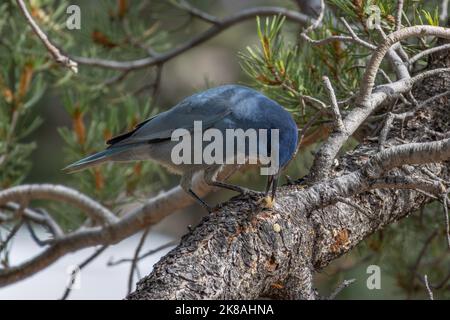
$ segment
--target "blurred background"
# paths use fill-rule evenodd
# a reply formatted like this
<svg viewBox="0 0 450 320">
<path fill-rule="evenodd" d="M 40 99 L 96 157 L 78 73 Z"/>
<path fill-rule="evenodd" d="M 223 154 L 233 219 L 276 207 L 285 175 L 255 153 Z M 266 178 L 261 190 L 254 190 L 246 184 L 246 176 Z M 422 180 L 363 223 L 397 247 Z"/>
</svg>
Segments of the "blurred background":
<svg viewBox="0 0 450 320">
<path fill-rule="evenodd" d="M 33 100 L 24 110 L 16 126 L 17 136 L 12 144 L 22 144 L 21 149 L 11 151 L 0 180 L 2 188 L 21 183 L 63 183 L 86 193 L 111 208 L 138 203 L 162 190 L 166 190 L 176 185 L 179 179 L 153 164 L 108 165 L 96 170 L 69 176 L 61 172 L 61 168 L 85 155 L 104 148 L 104 140 L 132 127 L 149 116 L 172 107 L 184 97 L 204 89 L 223 84 L 238 83 L 256 87 L 254 79 L 242 69 L 242 54 L 250 46 L 259 46 L 256 19 L 249 19 L 237 24 L 208 41 L 170 60 L 162 66 L 138 71 L 123 76 L 118 72 L 81 65 L 77 76 L 52 64 L 41 44 L 34 38 L 12 1 L 0 5 L 0 48 L 2 103 L 3 110 L 10 108 L 5 91 L 9 83 L 20 82 L 29 65 L 33 74 L 23 98 L 23 104 Z M 55 43 L 73 56 L 100 57 L 107 59 L 127 60 L 147 55 L 142 46 L 158 52 L 166 51 L 207 29 L 208 24 L 193 17 L 177 6 L 175 1 L 65 1 L 37 0 L 29 2 L 33 16 Z M 420 219 L 407 219 L 376 234 L 318 274 L 316 283 L 321 294 L 327 297 L 343 280 L 356 278 L 356 282 L 337 296 L 342 299 L 385 299 L 426 298 L 426 292 L 420 282 L 410 278 L 411 270 L 422 247 L 421 242 L 440 222 L 434 213 L 438 207 L 434 203 L 419 213 Z M 134 236 L 110 247 L 81 272 L 81 288 L 71 292 L 70 299 L 122 299 L 127 293 L 129 262 L 107 267 L 108 262 L 131 257 L 141 235 Z M 28 279 L 0 289 L 0 299 L 56 299 L 62 296 L 69 277 L 68 268 L 81 262 L 95 250 L 90 248 L 66 256 L 50 267 Z M 196 206 L 170 216 L 152 229 L 145 242 L 142 253 L 178 239 L 186 232 L 189 225 L 197 225 L 204 212 Z M 276 6 L 298 11 L 302 1 L 226 0 L 189 0 L 191 5 L 219 17 L 225 17 L 244 9 L 259 6 Z M 36 246 L 24 229 L 14 240 L 8 258 L 11 265 L 21 262 L 43 249 Z M 286 173 L 295 180 L 306 174 L 312 161 L 316 143 L 303 148 Z M 55 203 L 50 206 L 55 215 L 68 230 L 76 228 L 83 220 L 83 214 L 59 206 Z M 233 182 L 259 189 L 263 188 L 264 180 L 252 170 L 235 174 Z M 66 9 L 70 3 L 81 7 L 81 30 L 69 30 L 65 28 Z M 382 278 L 380 290 L 369 290 L 366 285 L 368 265 L 380 265 Z M 137 279 L 150 273 L 153 265 L 171 246 L 140 261 Z M 285 21 L 282 32 L 286 43 L 297 44 L 300 25 Z M 450 270 L 430 262 L 438 256 L 426 257 L 438 280 Z M 228 199 L 234 193 L 222 192 L 208 196 L 207 202 L 216 203 Z M 304 90 L 321 95 L 321 83 L 311 78 Z M 324 67 L 313 57 L 305 58 L 300 58 L 311 69 Z M 440 249 L 445 247 L 443 239 L 432 239 L 432 245 Z M 440 297 L 449 297 L 448 290 L 443 290 Z M 4 127 L 9 128 L 11 121 L 6 119 Z M 410 6 L 424 3 L 409 1 Z M 310 54 L 312 49 L 298 49 Z M 19 133 L 31 128 L 23 137 Z M 10 115 L 3 111 L 4 120 Z M 447 254 L 441 262 L 448 261 Z"/>
</svg>

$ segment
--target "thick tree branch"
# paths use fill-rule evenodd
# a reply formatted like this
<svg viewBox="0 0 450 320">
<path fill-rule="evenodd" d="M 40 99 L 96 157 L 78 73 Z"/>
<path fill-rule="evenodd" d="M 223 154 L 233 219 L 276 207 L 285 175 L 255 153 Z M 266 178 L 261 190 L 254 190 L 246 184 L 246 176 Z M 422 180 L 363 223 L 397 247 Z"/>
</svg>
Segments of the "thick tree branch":
<svg viewBox="0 0 450 320">
<path fill-rule="evenodd" d="M 438 52 L 448 50 L 450 49 L 450 44 L 446 44 L 442 45 L 430 48 L 431 49 L 424 50 L 414 56 L 409 59 L 408 64 L 411 65 L 413 64 L 422 58 L 428 55 Z"/>
<path fill-rule="evenodd" d="M 333 260 L 350 250 L 364 238 L 388 224 L 407 215 L 429 201 L 422 193 L 409 190 L 396 191 L 389 189 L 378 190 L 377 194 L 368 192 L 372 187 L 363 173 L 373 166 L 388 169 L 391 165 L 396 151 L 404 155 L 404 147 L 397 147 L 370 161 L 360 173 L 346 174 L 330 181 L 316 184 L 304 190 L 301 186 L 283 187 L 273 210 L 264 209 L 257 205 L 256 199 L 235 198 L 221 210 L 204 218 L 201 224 L 184 237 L 181 244 L 160 261 L 149 276 L 140 281 L 135 292 L 130 295 L 128 299 L 202 299 L 206 298 L 231 299 L 250 299 L 264 296 L 290 298 L 312 298 L 310 285 L 305 289 L 299 279 L 310 279 L 311 272 L 323 268 Z M 361 209 L 336 201 L 339 196 L 344 196 Z M 388 158 L 390 164 L 386 167 L 377 160 Z M 432 168 L 437 171 L 448 170 L 442 166 L 436 165 Z M 422 162 L 413 156 L 407 162 Z M 380 196 L 384 198 L 382 206 L 377 200 Z M 431 155 L 437 161 L 442 156 Z M 440 147 L 448 148 L 447 141 Z M 436 143 L 432 142 L 428 146 L 434 148 Z M 419 169 L 410 174 L 416 176 Z M 290 286 L 293 280 L 298 286 Z M 416 146 L 410 145 L 411 151 Z"/>
<path fill-rule="evenodd" d="M 48 266 L 66 254 L 84 248 L 99 245 L 114 244 L 149 226 L 156 224 L 167 216 L 194 203 L 191 197 L 184 192 L 181 187 L 177 186 L 150 199 L 143 205 L 130 212 L 121 219 L 110 217 L 112 221 L 103 226 L 83 227 L 71 233 L 55 238 L 45 250 L 31 259 L 16 266 L 0 269 L 0 287 L 16 282 L 32 275 Z M 4 202 L 21 200 L 46 199 L 55 200 L 59 199 L 82 209 L 93 217 L 104 214 L 104 209 L 99 203 L 92 204 L 91 199 L 74 190 L 65 187 L 49 185 L 30 185 L 28 186 L 11 188 L 0 192 L 0 207 Z M 205 196 L 212 188 L 197 177 L 194 181 L 193 188 L 199 196 Z M 235 172 L 235 168 L 226 168 L 220 175 L 220 179 L 225 179 Z"/>
<path fill-rule="evenodd" d="M 434 141 L 436 135 L 426 134 L 426 128 L 431 131 L 449 132 L 448 100 L 435 97 L 447 95 L 448 82 L 441 72 L 433 71 L 437 76 L 418 86 L 415 94 L 419 99 L 420 112 L 408 109 L 408 105 L 401 105 L 400 109 L 406 113 L 412 111 L 405 120 L 411 124 L 403 128 L 393 127 L 386 137 L 386 146 L 393 146 L 378 152 L 378 145 L 367 140 L 356 148 L 339 159 L 339 166 L 331 169 L 331 178 L 318 182 L 311 178 L 305 178 L 306 186 L 292 186 L 282 187 L 274 207 L 269 209 L 260 206 L 257 199 L 238 197 L 231 200 L 220 210 L 204 218 L 201 224 L 184 237 L 179 245 L 155 265 L 151 274 L 140 281 L 135 292 L 128 296 L 129 299 L 250 299 L 265 296 L 276 298 L 308 299 L 316 298 L 312 285 L 312 274 L 350 250 L 368 236 L 393 222 L 407 216 L 427 203 L 439 197 L 445 189 L 443 183 L 450 180 L 450 139 Z M 378 103 L 401 92 L 409 91 L 414 83 L 421 81 L 424 75 L 394 82 L 388 90 L 385 84 L 371 93 L 371 99 Z M 356 107 L 345 119 L 350 127 L 355 126 L 349 119 L 359 120 L 363 108 Z M 402 140 L 416 142 L 399 145 L 400 130 L 404 136 Z M 324 145 L 336 138 L 332 135 Z"/>
</svg>

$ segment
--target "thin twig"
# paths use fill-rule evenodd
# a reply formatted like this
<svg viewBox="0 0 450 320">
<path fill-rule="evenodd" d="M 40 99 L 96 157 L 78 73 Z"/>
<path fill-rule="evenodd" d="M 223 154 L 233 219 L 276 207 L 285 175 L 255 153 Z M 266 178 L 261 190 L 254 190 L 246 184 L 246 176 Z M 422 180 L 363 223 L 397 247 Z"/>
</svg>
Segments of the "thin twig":
<svg viewBox="0 0 450 320">
<path fill-rule="evenodd" d="M 358 103 L 361 105 L 366 105 L 370 103 L 370 99 L 375 83 L 375 78 L 381 63 L 383 59 L 393 45 L 398 42 L 412 37 L 433 36 L 450 39 L 450 29 L 432 26 L 422 26 L 416 26 L 404 28 L 398 31 L 396 31 L 388 35 L 384 41 L 378 46 L 367 65 L 367 67 L 363 77 L 358 99 Z"/>
<path fill-rule="evenodd" d="M 449 219 L 448 200 L 448 194 L 446 193 L 444 193 L 442 197 L 443 199 L 443 209 L 445 222 L 446 228 L 446 237 L 449 250 L 450 248 L 450 224 Z"/>
<path fill-rule="evenodd" d="M 133 283 L 134 273 L 137 266 L 139 254 L 144 244 L 148 234 L 150 230 L 149 226 L 143 233 L 135 250 L 133 258 L 131 262 L 130 273 L 129 271 L 128 288 L 128 294 L 130 294 L 133 288 Z"/>
<path fill-rule="evenodd" d="M 321 7 L 319 15 L 317 19 L 309 26 L 305 29 L 303 31 L 300 35 L 302 38 L 309 42 L 314 43 L 315 41 L 308 36 L 308 33 L 312 31 L 318 27 L 321 23 L 323 19 L 326 6 L 325 5 L 324 0 L 321 0 Z"/>
<path fill-rule="evenodd" d="M 335 93 L 330 81 L 328 77 L 327 76 L 323 76 L 323 78 L 324 84 L 329 96 L 331 104 L 331 108 L 333 112 L 335 127 L 338 131 L 343 132 L 345 131 L 345 126 L 344 126 L 338 105 Z"/>
<path fill-rule="evenodd" d="M 213 25 L 207 30 L 193 38 L 187 41 L 183 44 L 164 53 L 159 54 L 155 56 L 147 56 L 143 58 L 134 60 L 124 61 L 109 60 L 96 58 L 76 57 L 71 58 L 81 64 L 104 68 L 120 70 L 135 70 L 160 64 L 172 59 L 181 54 L 212 38 L 232 26 L 243 21 L 259 16 L 266 16 L 281 15 L 286 16 L 286 19 L 302 24 L 305 24 L 312 19 L 298 12 L 278 7 L 256 7 L 254 8 L 248 8 L 220 20 L 219 23 Z"/>
<path fill-rule="evenodd" d="M 61 237 L 64 233 L 62 229 L 46 210 L 39 208 L 34 209 L 29 207 L 23 208 L 23 212 L 21 213 L 21 217 L 26 220 L 39 224 L 46 228 L 53 236 L 55 238 Z M 17 218 L 17 213 L 20 208 L 20 204 L 13 202 L 8 202 L 3 206 L 9 210 L 13 210 L 16 214 L 8 218 L 8 220 L 13 220 Z"/>
<path fill-rule="evenodd" d="M 192 16 L 209 23 L 214 24 L 218 24 L 220 23 L 220 19 L 191 5 L 186 1 L 182 0 L 174 0 L 169 2 L 178 8 L 186 11 Z"/>
<path fill-rule="evenodd" d="M 387 139 L 387 137 L 392 126 L 392 125 L 395 115 L 389 112 L 387 115 L 384 126 L 380 133 L 379 138 L 379 150 L 383 150 L 384 149 L 384 145 Z"/>
<path fill-rule="evenodd" d="M 336 197 L 336 200 L 352 207 L 359 211 L 361 213 L 368 218 L 371 219 L 371 218 L 362 207 L 355 203 L 350 200 L 343 197 Z"/>
<path fill-rule="evenodd" d="M 4 250 L 10 241 L 16 234 L 22 226 L 23 224 L 23 220 L 20 220 L 20 221 L 16 223 L 8 234 L 6 238 L 1 242 L 0 243 L 0 252 Z"/>
<path fill-rule="evenodd" d="M 344 280 L 335 290 L 327 299 L 328 300 L 334 300 L 339 293 L 344 289 L 348 287 L 350 285 L 356 281 L 356 279 L 351 279 L 347 280 Z"/>
<path fill-rule="evenodd" d="M 449 0 L 442 0 L 441 8 L 440 21 L 445 24 L 447 23 L 448 13 L 448 8 Z"/>
<path fill-rule="evenodd" d="M 78 270 L 82 270 L 85 267 L 96 258 L 103 252 L 108 248 L 108 245 L 104 245 L 98 249 L 90 256 L 85 260 L 78 266 Z M 61 300 L 66 300 L 70 294 L 71 292 L 71 288 L 72 287 L 68 286 L 67 287 L 61 298 Z M 76 270 L 74 270 L 71 275 L 71 279 L 73 280 L 73 278 L 76 274 Z"/>
<path fill-rule="evenodd" d="M 450 44 L 446 44 L 442 45 L 430 48 L 431 49 L 424 50 L 410 58 L 408 62 L 407 63 L 408 65 L 412 65 L 413 64 L 425 56 L 441 51 L 449 50 L 450 48 Z"/>
<path fill-rule="evenodd" d="M 401 21 L 403 10 L 404 0 L 398 0 L 397 3 L 396 13 L 395 22 L 395 29 L 396 31 L 400 30 L 402 26 Z"/>
<path fill-rule="evenodd" d="M 153 85 L 153 91 L 151 95 L 153 104 L 157 104 L 156 103 L 158 96 L 162 78 L 163 68 L 163 64 L 159 64 L 161 65 L 157 65 L 157 67 L 155 79 Z"/>
<path fill-rule="evenodd" d="M 318 111 L 320 112 L 316 112 L 313 117 L 310 118 L 306 124 L 305 124 L 300 132 L 298 142 L 296 154 L 300 150 L 303 140 L 311 126 L 323 115 L 323 111 Z"/>
<path fill-rule="evenodd" d="M 445 278 L 444 276 L 444 279 L 439 283 L 438 284 L 433 286 L 434 289 L 440 289 L 444 287 L 450 279 L 450 271 Z"/>
<path fill-rule="evenodd" d="M 425 286 L 427 290 L 428 295 L 430 300 L 434 300 L 433 292 L 432 291 L 429 284 L 428 279 L 428 277 L 425 273 L 424 278 L 424 280 Z"/>
<path fill-rule="evenodd" d="M 31 27 L 35 33 L 41 40 L 49 52 L 54 57 L 55 61 L 63 65 L 71 70 L 75 73 L 79 72 L 78 71 L 78 64 L 67 56 L 63 55 L 59 49 L 49 40 L 46 34 L 42 31 L 38 25 L 34 20 L 31 15 L 28 11 L 26 6 L 22 0 L 16 0 L 19 7 L 26 19 L 28 23 Z"/>
<path fill-rule="evenodd" d="M 174 240 L 164 244 L 154 249 L 152 249 L 143 254 L 136 259 L 139 261 L 160 251 L 175 245 L 178 243 L 178 240 Z M 134 260 L 131 258 L 123 258 L 116 261 L 110 260 L 112 261 L 108 261 L 107 266 L 115 266 L 124 263 L 128 262 L 132 262 Z"/>
</svg>

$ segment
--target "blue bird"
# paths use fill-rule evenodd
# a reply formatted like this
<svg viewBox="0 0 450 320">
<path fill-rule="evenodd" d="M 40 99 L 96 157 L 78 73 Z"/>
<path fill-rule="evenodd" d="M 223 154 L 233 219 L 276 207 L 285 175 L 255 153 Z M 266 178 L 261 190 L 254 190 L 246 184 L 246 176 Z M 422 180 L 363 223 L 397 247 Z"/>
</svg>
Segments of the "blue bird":
<svg viewBox="0 0 450 320">
<path fill-rule="evenodd" d="M 107 141 L 107 149 L 82 159 L 64 168 L 65 172 L 74 172 L 109 161 L 118 162 L 126 161 L 153 160 L 177 174 L 181 175 L 180 186 L 211 213 L 211 207 L 192 191 L 192 179 L 197 172 L 202 172 L 204 180 L 209 185 L 228 189 L 241 193 L 252 192 L 245 188 L 216 180 L 219 172 L 226 166 L 238 166 L 243 164 L 237 160 L 244 158 L 246 163 L 252 162 L 261 165 L 261 159 L 254 160 L 254 145 L 256 140 L 256 155 L 262 154 L 277 160 L 276 167 L 268 176 L 265 196 L 272 190 L 271 201 L 275 197 L 278 179 L 281 172 L 297 152 L 298 129 L 290 113 L 277 103 L 260 93 L 247 87 L 238 85 L 224 85 L 198 93 L 186 98 L 169 110 L 154 116 L 137 125 L 132 131 L 121 134 Z M 201 156 L 212 142 L 218 143 L 210 154 L 216 161 L 180 161 L 179 156 L 185 160 Z M 246 133 L 239 146 L 236 136 L 228 135 L 229 132 L 237 132 Z M 180 150 L 180 141 L 191 142 L 191 147 Z M 196 133 L 205 135 L 199 144 L 195 145 Z M 251 132 L 267 132 L 267 136 L 251 134 Z M 175 132 L 179 132 L 178 137 L 174 138 Z M 205 140 L 208 130 L 211 134 Z M 278 140 L 273 139 L 277 134 Z M 178 155 L 174 150 L 179 150 Z M 200 130 L 197 124 L 201 124 Z M 188 137 L 193 134 L 194 138 Z"/>
</svg>

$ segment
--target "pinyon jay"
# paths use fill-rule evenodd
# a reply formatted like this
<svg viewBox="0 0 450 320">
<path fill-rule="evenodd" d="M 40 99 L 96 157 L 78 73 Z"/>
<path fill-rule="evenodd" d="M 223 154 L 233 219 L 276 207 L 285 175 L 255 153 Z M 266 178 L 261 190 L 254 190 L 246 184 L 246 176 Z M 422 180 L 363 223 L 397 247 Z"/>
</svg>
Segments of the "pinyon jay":
<svg viewBox="0 0 450 320">
<path fill-rule="evenodd" d="M 249 129 L 263 132 L 268 131 L 267 144 L 260 144 L 262 138 L 258 134 L 258 152 L 264 152 L 272 157 L 278 148 L 278 162 L 276 170 L 268 176 L 266 196 L 272 189 L 271 202 L 274 198 L 278 179 L 281 172 L 295 154 L 297 146 L 298 134 L 298 129 L 290 113 L 273 100 L 250 88 L 238 85 L 224 85 L 198 93 L 186 98 L 169 110 L 154 116 L 137 125 L 132 131 L 114 137 L 107 142 L 108 146 L 106 150 L 94 154 L 78 161 L 63 169 L 68 172 L 81 170 L 108 161 L 120 162 L 124 161 L 153 160 L 169 169 L 169 171 L 182 175 L 180 186 L 210 212 L 211 208 L 199 197 L 192 191 L 192 180 L 195 173 L 202 172 L 206 183 L 213 186 L 220 187 L 244 193 L 250 190 L 241 187 L 216 180 L 216 176 L 225 165 L 238 166 L 236 159 L 243 151 L 246 162 L 250 159 L 249 147 L 250 140 L 249 136 L 245 136 L 244 149 L 236 147 L 237 142 L 226 134 L 230 129 L 240 130 L 245 132 Z M 223 149 L 217 148 L 214 155 L 224 160 L 212 163 L 204 161 L 199 163 L 194 161 L 181 163 L 174 161 L 173 151 L 180 139 L 173 139 L 172 135 L 176 129 L 182 129 L 179 137 L 184 139 L 183 132 L 189 134 L 195 134 L 196 126 L 194 122 L 201 123 L 201 130 L 206 134 L 207 129 L 215 129 L 215 133 L 224 134 L 222 139 L 214 135 L 214 140 L 222 140 Z M 278 129 L 278 147 L 273 149 L 271 135 L 274 129 Z M 199 155 L 199 150 L 192 147 L 187 153 L 191 150 L 194 157 Z M 202 148 L 207 144 L 204 137 L 200 143 Z M 226 151 L 231 142 L 231 157 Z M 260 160 L 256 163 L 261 165 Z"/>
</svg>

